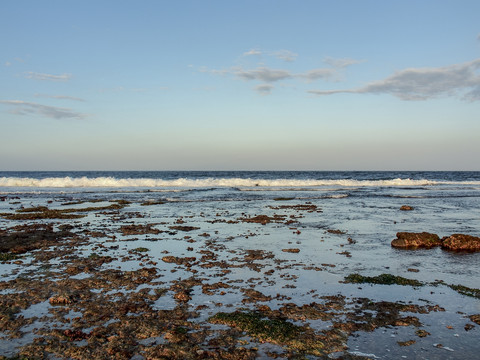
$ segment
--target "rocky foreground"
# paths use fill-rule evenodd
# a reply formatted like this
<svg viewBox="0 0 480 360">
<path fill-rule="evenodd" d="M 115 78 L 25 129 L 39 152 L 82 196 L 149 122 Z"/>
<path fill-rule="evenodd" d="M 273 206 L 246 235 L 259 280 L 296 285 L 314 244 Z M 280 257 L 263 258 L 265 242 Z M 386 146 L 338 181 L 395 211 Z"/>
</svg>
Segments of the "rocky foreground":
<svg viewBox="0 0 480 360">
<path fill-rule="evenodd" d="M 0 259 L 4 273 L 0 283 L 0 359 L 204 359 L 305 358 L 368 359 L 376 356 L 355 351 L 349 347 L 349 341 L 361 334 L 392 329 L 401 333 L 392 352 L 394 358 L 405 349 L 423 346 L 436 358 L 451 358 L 450 347 L 431 339 L 444 330 L 424 325 L 429 316 L 439 317 L 448 312 L 443 306 L 421 298 L 417 302 L 376 300 L 362 295 L 363 288 L 376 286 L 406 289 L 413 292 L 426 287 L 435 291 L 451 292 L 460 297 L 480 302 L 480 290 L 443 281 L 427 282 L 386 273 L 370 276 L 354 273 L 339 279 L 336 286 L 347 291 L 323 292 L 322 286 L 312 283 L 307 293 L 299 292 L 297 280 L 307 272 L 311 279 L 334 270 L 338 265 L 333 262 L 311 262 L 301 244 L 302 221 L 309 216 L 320 216 L 323 210 L 311 203 L 289 203 L 292 199 L 280 199 L 277 204 L 262 208 L 266 214 L 246 213 L 234 214 L 224 211 L 187 216 L 170 216 L 150 222 L 153 208 L 168 213 L 169 204 L 162 201 L 134 204 L 124 201 L 113 201 L 85 206 L 80 202 L 63 203 L 54 208 L 46 206 L 24 207 L 3 214 L 0 230 Z M 399 232 L 391 245 L 400 248 L 433 248 L 438 246 L 451 251 L 479 251 L 480 239 L 472 236 L 455 234 L 441 239 L 436 234 Z M 345 229 L 316 229 L 321 242 L 336 241 L 335 252 L 346 260 L 355 256 L 356 242 Z M 232 245 L 235 239 L 245 240 L 282 231 L 291 235 L 292 241 L 277 244 L 278 252 L 257 241 L 256 246 L 242 247 Z M 480 313 L 456 313 L 458 320 L 452 330 L 464 336 L 480 331 Z M 355 289 L 357 296 L 347 295 Z"/>
</svg>

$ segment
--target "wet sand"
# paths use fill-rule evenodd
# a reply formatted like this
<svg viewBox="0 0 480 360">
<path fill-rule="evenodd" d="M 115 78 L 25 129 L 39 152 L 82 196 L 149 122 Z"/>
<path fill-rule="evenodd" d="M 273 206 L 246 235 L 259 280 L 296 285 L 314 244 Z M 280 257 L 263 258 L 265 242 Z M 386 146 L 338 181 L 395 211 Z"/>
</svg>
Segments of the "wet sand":
<svg viewBox="0 0 480 360">
<path fill-rule="evenodd" d="M 430 359 L 474 358 L 480 349 L 480 293 L 475 287 L 476 279 L 469 276 L 460 284 L 461 274 L 447 272 L 438 278 L 433 264 L 443 261 L 438 267 L 468 262 L 478 268 L 479 254 L 443 252 L 439 249 L 401 251 L 390 247 L 398 223 L 418 216 L 427 222 L 430 214 L 403 212 L 395 204 L 384 209 L 366 209 L 335 215 L 333 205 L 288 198 L 262 201 L 240 202 L 223 207 L 210 203 L 181 204 L 153 199 L 149 201 L 53 199 L 36 205 L 29 199 L 4 196 L 0 227 L 0 358 L 31 359 L 234 359 L 276 358 L 393 359 L 401 358 Z M 367 224 L 360 218 L 370 211 L 373 219 Z M 385 238 L 374 243 L 372 233 Z M 377 220 L 380 231 L 371 227 Z"/>
</svg>

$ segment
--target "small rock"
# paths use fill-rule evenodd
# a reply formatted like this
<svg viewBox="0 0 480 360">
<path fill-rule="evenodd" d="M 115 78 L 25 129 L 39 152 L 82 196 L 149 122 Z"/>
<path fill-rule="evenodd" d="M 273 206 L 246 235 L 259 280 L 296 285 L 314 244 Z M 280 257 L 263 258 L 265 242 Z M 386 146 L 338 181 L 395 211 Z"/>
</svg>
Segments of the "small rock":
<svg viewBox="0 0 480 360">
<path fill-rule="evenodd" d="M 175 299 L 181 302 L 187 302 L 192 299 L 191 298 L 188 294 L 188 293 L 184 291 L 182 291 L 175 293 L 174 296 Z"/>
<path fill-rule="evenodd" d="M 479 325 L 480 325 L 480 314 L 475 314 L 477 315 L 472 315 L 468 318 L 473 322 L 474 322 Z"/>
<path fill-rule="evenodd" d="M 180 226 L 170 226 L 169 228 L 173 230 L 184 231 L 189 231 L 201 229 L 199 227 L 189 226 L 184 226 L 178 225 Z"/>
<path fill-rule="evenodd" d="M 71 304 L 73 303 L 73 299 L 69 296 L 57 295 L 58 296 L 54 296 L 49 299 L 49 303 L 52 305 L 66 305 Z"/>
<path fill-rule="evenodd" d="M 454 234 L 449 237 L 444 238 L 442 244 L 442 248 L 447 250 L 462 251 L 476 252 L 480 251 L 480 238 L 475 236 L 460 234 Z"/>
<path fill-rule="evenodd" d="M 288 248 L 286 249 L 282 249 L 283 252 L 295 253 L 299 253 L 301 251 L 297 248 Z"/>
<path fill-rule="evenodd" d="M 420 329 L 415 332 L 415 333 L 417 336 L 422 338 L 427 336 L 431 334 L 425 330 L 421 329 Z"/>
<path fill-rule="evenodd" d="M 414 208 L 410 206 L 406 205 L 404 205 L 400 207 L 400 210 L 405 211 L 410 211 L 414 210 Z"/>
<path fill-rule="evenodd" d="M 408 340 L 410 341 L 401 342 L 399 341 L 397 342 L 399 346 L 409 346 L 414 344 L 417 342 L 414 340 Z"/>
<path fill-rule="evenodd" d="M 346 231 L 344 231 L 337 229 L 328 229 L 327 232 L 333 234 L 341 235 L 346 234 Z"/>
</svg>

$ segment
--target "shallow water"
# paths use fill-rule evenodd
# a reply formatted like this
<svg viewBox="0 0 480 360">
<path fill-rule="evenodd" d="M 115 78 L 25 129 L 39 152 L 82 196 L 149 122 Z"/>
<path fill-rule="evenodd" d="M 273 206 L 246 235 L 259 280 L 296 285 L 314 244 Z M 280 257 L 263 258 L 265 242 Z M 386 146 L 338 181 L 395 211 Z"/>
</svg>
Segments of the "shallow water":
<svg viewBox="0 0 480 360">
<path fill-rule="evenodd" d="M 443 285 L 431 285 L 437 280 L 479 289 L 480 253 L 452 253 L 437 248 L 426 250 L 398 250 L 389 246 L 397 232 L 432 232 L 442 237 L 457 233 L 480 236 L 480 173 L 367 173 L 270 172 L 212 173 L 110 173 L 0 173 L 0 213 L 13 213 L 23 207 L 47 206 L 51 209 L 98 207 L 109 205 L 110 201 L 127 200 L 130 204 L 117 212 L 89 211 L 84 218 L 71 220 L 10 220 L 0 217 L 0 230 L 27 223 L 52 223 L 56 227 L 65 224 L 73 225 L 75 234 L 86 234 L 88 241 L 76 246 L 72 255 L 82 258 L 109 255 L 113 261 L 101 265 L 100 271 L 111 269 L 125 272 L 137 270 L 154 263 L 157 270 L 157 287 L 167 289 L 174 283 L 194 276 L 204 284 L 227 283 L 230 287 L 205 294 L 200 286 L 193 286 L 189 308 L 206 305 L 194 322 L 204 325 L 208 317 L 220 311 L 229 312 L 239 308 L 255 308 L 257 302 L 276 310 L 287 302 L 303 305 L 318 301 L 322 296 L 341 295 L 350 301 L 357 298 L 406 303 L 440 305 L 445 311 L 416 315 L 431 335 L 424 338 L 415 335 L 416 328 L 410 326 L 379 328 L 372 332 L 357 332 L 350 336 L 347 345 L 351 354 L 371 354 L 371 358 L 390 359 L 405 358 L 428 359 L 470 358 L 480 350 L 478 339 L 479 325 L 466 332 L 467 316 L 480 313 L 480 299 L 464 296 Z M 46 265 L 25 256 L 22 264 L 0 263 L 1 283 L 20 277 L 44 278 L 47 273 L 56 281 L 63 279 L 71 260 L 67 257 L 51 260 Z M 419 280 L 427 285 L 417 288 L 395 285 L 345 284 L 343 278 L 352 273 L 373 276 L 386 273 Z M 0 355 L 13 356 L 31 335 L 25 336 L 15 344 L 6 332 L 0 340 Z M 44 300 L 22 311 L 29 316 L 44 317 L 44 327 L 53 327 L 45 313 L 51 311 L 50 305 Z M 202 250 L 215 252 L 215 261 L 228 263 L 230 272 L 223 274 L 221 266 L 201 267 Z M 159 233 L 123 235 L 120 230 L 123 225 L 152 225 Z M 154 309 L 174 309 L 176 304 L 170 289 L 153 304 Z M 283 221 L 264 224 L 238 221 L 256 215 L 283 216 Z M 191 268 L 161 260 L 165 256 L 195 257 L 197 261 Z M 244 289 L 254 289 L 269 297 L 269 301 L 245 302 Z M 248 250 L 261 250 L 263 256 L 247 262 Z M 291 209 L 291 205 L 316 205 L 318 211 Z M 328 327 L 326 322 L 304 320 L 318 330 Z M 173 231 L 170 227 L 180 225 L 198 227 L 191 231 Z M 118 290 L 124 293 L 141 291 L 142 286 Z M 80 281 L 89 278 L 83 272 L 70 278 Z M 112 296 L 117 290 L 97 290 L 101 295 Z M 412 346 L 400 346 L 398 342 L 416 340 Z M 414 211 L 399 211 L 402 205 L 411 205 Z M 7 287 L 0 296 L 8 296 L 12 293 Z M 261 347 L 257 357 L 267 357 Z M 89 236 L 91 232 L 104 233 L 99 237 Z M 285 249 L 299 249 L 296 253 L 281 251 Z M 146 252 L 134 253 L 138 248 L 146 248 Z M 146 205 L 161 200 L 164 204 Z M 83 204 L 64 204 L 73 201 Z"/>
</svg>

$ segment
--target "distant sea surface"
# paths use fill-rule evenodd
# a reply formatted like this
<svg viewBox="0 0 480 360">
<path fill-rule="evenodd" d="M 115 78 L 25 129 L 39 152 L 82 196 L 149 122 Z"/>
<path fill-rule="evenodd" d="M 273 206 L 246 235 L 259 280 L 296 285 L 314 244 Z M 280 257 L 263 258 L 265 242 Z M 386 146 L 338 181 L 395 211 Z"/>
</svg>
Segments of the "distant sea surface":
<svg viewBox="0 0 480 360">
<path fill-rule="evenodd" d="M 395 192 L 400 189 L 416 193 L 422 189 L 427 191 L 429 195 L 438 190 L 437 195 L 452 195 L 456 192 L 462 195 L 479 196 L 480 184 L 480 172 L 437 172 L 349 171 L 32 171 L 22 171 L 20 172 L 0 172 L 0 192 L 30 192 L 34 190 L 41 192 L 102 192 L 117 191 L 141 192 L 191 190 L 195 191 L 218 190 L 224 194 L 229 193 L 235 199 L 234 193 L 241 198 L 241 192 L 245 190 L 285 191 L 341 191 L 345 194 L 355 193 L 360 189 L 368 189 L 367 193 L 379 192 L 387 196 L 389 188 Z"/>
<path fill-rule="evenodd" d="M 270 200 L 284 197 L 306 200 L 329 198 L 383 198 L 387 197 L 400 198 L 436 198 L 440 200 L 450 198 L 469 198 L 473 201 L 480 201 L 480 172 L 434 172 L 412 171 L 408 172 L 380 171 L 32 171 L 0 172 L 0 194 L 22 194 L 26 196 L 41 197 L 56 194 L 72 195 L 89 198 L 95 197 L 114 198 L 121 196 L 127 200 L 135 200 L 151 197 L 155 200 L 159 198 L 170 201 L 223 201 Z"/>
</svg>

